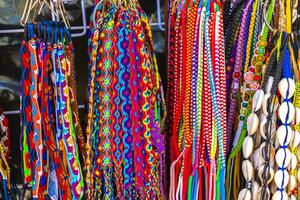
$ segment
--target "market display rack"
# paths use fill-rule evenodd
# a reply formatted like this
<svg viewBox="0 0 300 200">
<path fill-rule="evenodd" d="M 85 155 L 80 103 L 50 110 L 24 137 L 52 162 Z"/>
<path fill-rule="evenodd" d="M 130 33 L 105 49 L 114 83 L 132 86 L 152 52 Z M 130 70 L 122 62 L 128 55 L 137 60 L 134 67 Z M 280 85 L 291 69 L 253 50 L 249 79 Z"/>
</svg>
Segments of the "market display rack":
<svg viewBox="0 0 300 200">
<path fill-rule="evenodd" d="M 82 26 L 71 26 L 70 30 L 73 31 L 80 31 L 81 29 L 81 32 L 72 34 L 72 37 L 80 37 L 84 36 L 87 32 L 87 30 L 89 27 L 87 23 L 85 8 L 85 0 L 80 0 L 81 9 L 82 19 Z M 161 6 L 160 1 L 162 0 L 156 0 L 156 6 L 157 18 L 157 22 L 149 24 L 153 27 L 157 27 L 159 30 L 164 31 L 164 22 L 162 21 L 161 10 Z M 0 30 L 0 34 L 7 34 L 20 33 L 24 32 L 24 29 L 20 28 L 21 29 L 8 29 Z M 55 20 L 55 16 L 53 15 L 52 14 L 52 19 Z M 65 0 L 65 2 L 68 2 L 68 0 Z"/>
<path fill-rule="evenodd" d="M 82 21 L 82 26 L 71 26 L 70 29 L 73 32 L 73 31 L 77 31 L 76 33 L 71 33 L 72 37 L 76 38 L 77 37 L 81 37 L 87 34 L 87 29 L 89 28 L 86 17 L 85 6 L 85 0 L 80 0 L 81 9 Z M 164 31 L 164 23 L 162 19 L 161 12 L 161 0 L 156 0 L 156 8 L 157 22 L 151 23 L 150 22 L 150 26 L 157 28 L 162 31 Z M 20 28 L 18 29 L 8 29 L 0 30 L 0 35 L 3 34 L 13 34 L 20 33 L 24 32 L 24 29 Z M 21 112 L 18 110 L 13 110 L 9 111 L 4 111 L 4 114 L 7 115 L 13 115 L 18 114 Z M 79 109 L 82 109 L 86 106 L 82 105 L 79 105 Z M 55 20 L 55 16 L 53 14 L 52 16 L 52 20 Z M 67 2 L 68 0 L 64 1 Z"/>
</svg>

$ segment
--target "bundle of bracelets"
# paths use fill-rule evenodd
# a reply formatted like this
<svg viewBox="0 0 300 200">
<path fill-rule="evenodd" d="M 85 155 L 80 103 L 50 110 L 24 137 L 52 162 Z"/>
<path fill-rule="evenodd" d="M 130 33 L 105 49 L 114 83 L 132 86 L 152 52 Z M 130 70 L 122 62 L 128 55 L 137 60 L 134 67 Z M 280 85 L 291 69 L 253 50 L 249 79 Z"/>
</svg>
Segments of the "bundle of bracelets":
<svg viewBox="0 0 300 200">
<path fill-rule="evenodd" d="M 81 199 L 83 195 L 84 186 L 79 157 L 79 148 L 83 148 L 83 135 L 79 124 L 78 107 L 77 105 L 74 68 L 74 49 L 68 29 L 59 22 L 50 22 L 46 21 L 33 24 L 27 24 L 25 27 L 24 38 L 20 51 L 22 59 L 21 100 L 21 124 L 22 132 L 21 136 L 23 159 L 23 166 L 25 189 L 32 190 L 32 199 L 58 198 L 67 199 Z"/>
<path fill-rule="evenodd" d="M 169 1 L 169 8 L 168 63 L 167 110 L 167 118 L 166 125 L 170 138 L 171 158 L 172 162 L 170 170 L 170 176 L 169 199 L 225 199 L 225 168 L 227 147 L 226 122 L 226 80 L 224 35 L 223 22 L 223 2 L 197 1 Z"/>
<path fill-rule="evenodd" d="M 165 149 L 164 136 L 162 132 L 165 115 L 164 97 L 152 40 L 152 35 L 147 17 L 137 1 L 122 0 L 118 2 L 96 1 L 92 19 L 89 41 L 89 79 L 88 94 L 89 98 L 88 111 L 88 124 L 86 132 L 87 136 L 85 165 L 86 199 L 165 199 L 164 183 L 164 157 Z"/>
<path fill-rule="evenodd" d="M 227 52 L 228 64 L 227 75 L 233 73 L 233 78 L 227 81 L 234 81 L 234 71 L 232 67 L 237 63 L 240 55 L 246 55 L 243 62 L 244 72 L 244 77 L 240 93 L 235 96 L 240 102 L 238 118 L 235 111 L 229 113 L 229 119 L 228 123 L 233 123 L 234 139 L 228 142 L 232 145 L 227 164 L 226 186 L 228 199 L 296 199 L 298 180 L 296 176 L 298 163 L 296 158 L 299 154 L 297 150 L 298 141 L 297 128 L 297 106 L 293 99 L 293 95 L 297 98 L 297 83 L 299 74 L 297 61 L 298 47 L 295 41 L 296 34 L 292 32 L 293 23 L 297 20 L 292 18 L 292 5 L 290 1 L 271 1 L 263 4 L 253 1 L 248 34 L 246 29 L 246 40 L 244 44 L 245 52 L 238 52 L 238 45 L 240 34 L 243 28 L 243 19 L 238 26 L 239 33 L 228 34 L 226 38 L 237 38 L 235 45 L 231 45 L 232 50 Z M 240 152 L 241 148 L 244 160 L 240 160 Z M 260 30 L 260 35 L 256 38 L 256 32 Z M 243 4 L 246 9 L 248 1 Z M 262 17 L 254 16 L 259 13 Z M 233 133 L 227 129 L 229 135 Z M 232 98 L 232 93 L 227 96 Z M 277 28 L 276 32 L 272 26 Z M 232 3 L 233 7 L 237 5 Z"/>
</svg>

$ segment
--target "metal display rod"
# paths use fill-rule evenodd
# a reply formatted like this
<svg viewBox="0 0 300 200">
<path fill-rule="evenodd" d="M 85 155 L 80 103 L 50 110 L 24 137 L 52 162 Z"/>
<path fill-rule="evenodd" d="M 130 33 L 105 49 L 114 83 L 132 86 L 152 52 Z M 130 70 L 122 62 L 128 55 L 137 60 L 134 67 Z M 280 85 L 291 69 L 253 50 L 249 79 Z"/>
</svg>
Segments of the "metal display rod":
<svg viewBox="0 0 300 200">
<path fill-rule="evenodd" d="M 86 15 L 85 8 L 85 4 L 84 0 L 81 0 L 80 2 L 81 6 L 82 18 L 82 26 L 74 26 L 70 27 L 70 30 L 82 30 L 82 32 L 78 33 L 74 33 L 70 35 L 73 37 L 80 37 L 84 36 L 87 32 L 87 30 L 89 27 L 87 25 Z M 163 31 L 165 30 L 163 26 L 164 24 L 162 21 L 161 15 L 160 11 L 161 12 L 160 0 L 156 0 L 157 16 L 157 22 L 155 23 L 150 23 L 150 26 L 158 27 L 159 30 Z M 0 30 L 0 34 L 7 34 L 20 33 L 24 32 L 24 29 L 6 29 L 4 30 Z M 53 19 L 53 16 L 52 17 Z"/>
</svg>

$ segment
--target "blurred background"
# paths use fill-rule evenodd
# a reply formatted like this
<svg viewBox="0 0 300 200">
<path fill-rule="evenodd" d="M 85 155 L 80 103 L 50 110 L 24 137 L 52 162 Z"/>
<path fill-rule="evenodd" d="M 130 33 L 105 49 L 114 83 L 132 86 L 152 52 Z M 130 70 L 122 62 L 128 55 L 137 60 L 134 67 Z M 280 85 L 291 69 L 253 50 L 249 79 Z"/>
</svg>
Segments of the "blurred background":
<svg viewBox="0 0 300 200">
<path fill-rule="evenodd" d="M 9 160 L 11 169 L 11 180 L 14 188 L 12 192 L 17 195 L 20 191 L 22 182 L 21 163 L 21 154 L 19 144 L 20 129 L 19 106 L 19 98 L 21 70 L 20 64 L 19 49 L 22 39 L 23 33 L 9 33 L 9 29 L 23 29 L 19 24 L 20 17 L 26 0 L 0 0 L 0 107 L 5 111 L 10 123 L 11 143 L 11 155 Z M 87 98 L 87 81 L 88 77 L 87 54 L 87 49 L 88 33 L 83 36 L 73 38 L 75 50 L 75 56 L 76 60 L 75 65 L 77 86 L 80 109 L 81 119 L 83 126 L 84 126 L 86 118 L 85 106 Z M 157 0 L 140 0 L 140 3 L 149 18 L 150 22 L 156 24 L 152 26 L 153 38 L 160 72 L 164 85 L 166 82 L 166 73 L 167 69 L 165 63 L 164 46 L 165 48 L 165 35 L 164 33 L 157 24 Z M 72 26 L 82 26 L 82 16 L 80 0 L 68 0 L 65 5 L 68 14 L 68 18 L 70 21 Z M 84 3 L 86 15 L 88 25 L 93 6 L 93 0 L 85 0 Z M 163 0 L 160 1 L 161 7 L 160 11 L 162 23 L 164 21 L 164 17 Z M 79 33 L 83 30 L 72 30 L 71 33 Z M 45 18 L 52 19 L 49 15 L 45 15 Z M 16 195 L 13 199 L 18 199 Z"/>
</svg>

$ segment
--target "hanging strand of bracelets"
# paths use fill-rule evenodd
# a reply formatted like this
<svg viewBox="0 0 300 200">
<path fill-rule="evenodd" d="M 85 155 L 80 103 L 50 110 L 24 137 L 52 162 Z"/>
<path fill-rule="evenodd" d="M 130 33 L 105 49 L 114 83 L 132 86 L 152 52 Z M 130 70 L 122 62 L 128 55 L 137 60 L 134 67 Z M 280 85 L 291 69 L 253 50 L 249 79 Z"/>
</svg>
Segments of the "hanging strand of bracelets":
<svg viewBox="0 0 300 200">
<path fill-rule="evenodd" d="M 211 160 L 212 160 L 212 150 L 213 146 L 212 141 L 212 127 L 213 123 L 212 118 L 212 99 L 210 94 L 211 88 L 210 82 L 209 81 L 208 68 L 208 64 L 207 60 L 208 58 L 208 54 L 204 52 L 203 61 L 203 98 L 204 100 L 202 110 L 206 110 L 203 114 L 203 121 L 206 123 L 201 127 L 202 129 L 202 133 L 204 138 L 206 150 L 206 152 L 202 153 L 205 155 L 206 161 L 205 165 L 206 169 L 205 174 L 205 179 L 209 184 L 207 188 L 206 198 L 213 198 L 214 193 L 212 185 L 213 185 L 212 172 L 211 172 L 213 164 Z M 208 12 L 206 7 L 203 7 L 201 15 L 201 19 L 203 20 L 201 29 L 203 29 L 202 32 L 202 36 L 201 40 L 203 40 L 203 51 L 206 52 L 207 45 L 206 42 L 205 38 L 207 22 L 207 12 Z"/>
<path fill-rule="evenodd" d="M 295 109 L 295 118 L 293 122 L 293 136 L 291 139 L 290 145 L 289 145 L 291 152 L 291 159 L 289 167 L 288 165 L 288 170 L 290 175 L 288 189 L 287 193 L 288 193 L 289 198 L 293 200 L 298 198 L 297 197 L 298 187 L 297 187 L 299 180 L 297 180 L 297 170 L 298 160 L 297 156 L 299 155 L 298 150 L 299 152 L 299 147 L 298 147 L 300 142 L 299 133 L 299 120 L 300 122 L 299 113 L 300 115 L 299 108 L 299 89 L 298 87 L 299 73 L 295 56 L 293 46 L 296 46 L 295 41 L 293 37 L 291 37 L 295 35 L 291 35 L 289 46 L 291 65 L 293 69 L 295 82 L 295 91 L 294 95 L 293 102 Z"/>
<path fill-rule="evenodd" d="M 299 143 L 299 135 L 300 129 L 298 124 L 300 123 L 297 123 L 296 126 L 295 136 L 294 141 L 293 143 L 295 144 Z M 300 47 L 298 42 L 297 47 L 298 48 L 296 52 L 298 52 L 297 61 L 297 68 L 299 71 L 300 67 Z M 297 172 L 298 188 L 299 188 L 300 178 L 300 174 L 299 161 L 298 163 L 297 168 Z M 296 94 L 298 94 L 300 86 L 299 85 L 299 73 L 298 71 L 298 75 L 297 78 L 298 76 L 296 87 Z M 297 119 L 296 117 L 297 121 L 300 117 L 299 116 L 299 112 L 297 108 L 296 110 L 297 116 L 296 115 Z M 300 160 L 299 157 L 299 151 L 300 149 L 298 145 L 298 161 Z M 299 197 L 300 193 L 300 190 L 298 189 L 297 193 Z M 296 134 L 296 132 L 297 132 L 299 133 Z M 300 3 L 299 6 L 300 8 Z M 299 40 L 299 35 L 298 38 Z M 297 104 L 298 105 L 298 101 Z M 298 106 L 296 107 L 298 108 Z"/>
<path fill-rule="evenodd" d="M 94 175 L 93 179 L 94 187 L 94 193 L 92 194 L 94 198 L 100 198 L 103 194 L 103 196 L 107 196 L 107 190 L 109 190 L 109 187 L 104 180 L 104 170 L 102 170 L 102 163 L 104 162 L 105 155 L 105 151 L 101 148 L 104 148 L 102 144 L 104 141 L 102 134 L 101 134 L 103 123 L 99 123 L 101 117 L 102 120 L 103 114 L 103 106 L 99 105 L 102 99 L 102 91 L 104 88 L 104 86 L 102 90 L 101 74 L 102 75 L 101 71 L 103 63 L 101 62 L 103 58 L 102 54 L 104 46 L 104 41 L 100 39 L 103 35 L 101 35 L 107 25 L 110 16 L 110 12 L 106 12 L 103 15 L 103 19 L 101 28 L 101 32 L 99 32 L 98 43 L 98 47 L 97 52 L 98 50 L 97 62 L 95 68 L 96 72 L 94 80 L 94 94 L 90 94 L 94 96 L 94 107 L 93 112 L 94 110 L 93 123 L 93 130 L 92 135 L 93 139 L 92 148 L 94 152 L 93 167 Z M 106 190 L 102 190 L 103 185 L 108 187 Z M 108 7 L 108 11 L 111 10 Z M 103 139 L 100 142 L 100 138 Z"/>
<path fill-rule="evenodd" d="M 178 5 L 175 4 L 176 0 L 170 5 L 173 5 L 175 11 L 174 15 L 176 15 L 175 23 L 175 31 L 174 36 L 175 41 L 174 46 L 174 87 L 174 105 L 179 105 L 180 97 L 180 91 L 181 89 L 179 84 L 181 76 L 181 67 L 182 59 L 181 55 L 182 47 L 182 36 L 181 32 L 183 28 L 181 29 L 179 28 L 181 23 L 182 17 L 182 13 L 181 8 L 183 1 L 178 2 Z M 177 131 L 178 130 L 176 126 L 176 121 L 178 117 L 178 112 L 179 106 L 174 106 L 173 117 L 172 115 L 173 121 L 172 127 L 171 144 L 172 148 L 171 149 L 171 160 L 173 162 L 170 168 L 170 199 L 175 199 L 175 195 L 177 186 L 177 178 L 179 174 L 179 170 L 176 165 L 182 157 L 184 151 L 180 154 L 181 147 L 178 142 L 179 134 Z"/>
<path fill-rule="evenodd" d="M 271 199 L 271 192 L 269 186 L 273 178 L 274 174 L 273 166 L 274 158 L 274 148 L 272 143 L 272 139 L 276 130 L 276 126 L 274 120 L 274 114 L 276 113 L 278 101 L 276 95 L 278 84 L 280 80 L 282 71 L 284 54 L 283 50 L 286 46 L 287 38 L 285 34 L 280 33 L 279 39 L 277 41 L 277 45 L 276 50 L 277 54 L 276 59 L 276 69 L 274 69 L 274 75 L 269 77 L 265 77 L 269 79 L 266 88 L 266 93 L 263 100 L 263 110 L 264 116 L 262 116 L 260 127 L 260 133 L 264 140 L 260 147 L 261 151 L 261 155 L 264 161 L 262 166 L 259 167 L 258 173 L 262 183 L 259 193 L 260 199 Z M 275 57 L 273 52 L 271 59 Z"/>
<path fill-rule="evenodd" d="M 197 8 L 197 4 L 191 1 L 189 7 L 187 17 L 187 32 L 186 45 L 186 49 L 182 49 L 187 52 L 187 67 L 185 67 L 186 75 L 186 79 L 185 96 L 183 104 L 183 118 L 184 144 L 185 153 L 183 156 L 183 164 L 182 169 L 183 173 L 182 180 L 183 185 L 182 196 L 183 199 L 186 199 L 188 195 L 187 194 L 189 182 L 189 176 L 191 175 L 192 165 L 191 160 L 192 162 L 192 150 L 193 136 L 192 138 L 193 131 L 191 128 L 192 123 L 191 122 L 192 118 L 191 114 L 191 98 L 192 90 L 191 92 L 192 86 L 192 68 L 193 62 L 192 58 L 193 54 L 193 41 L 195 29 L 196 17 Z"/>
<path fill-rule="evenodd" d="M 295 110 L 294 106 L 291 102 L 293 96 L 295 92 L 295 85 L 292 72 L 291 65 L 292 60 L 290 54 L 289 48 L 289 44 L 283 50 L 285 55 L 284 58 L 283 77 L 278 86 L 279 93 L 283 99 L 283 101 L 279 108 L 278 114 L 282 125 L 277 129 L 276 137 L 278 142 L 280 146 L 276 153 L 276 162 L 278 166 L 278 169 L 275 174 L 274 180 L 277 187 L 277 191 L 273 195 L 272 199 L 289 199 L 288 194 L 285 189 L 289 183 L 289 187 L 295 188 L 296 182 L 295 176 L 289 174 L 286 167 L 293 165 L 292 161 L 295 161 L 295 159 L 292 160 L 292 154 L 288 146 L 291 142 L 294 137 L 293 131 L 290 126 L 291 123 L 294 119 L 295 114 Z M 289 34 L 291 31 L 291 21 L 290 2 L 287 0 L 285 18 L 286 30 Z M 284 24 L 284 21 L 280 22 Z M 291 38 L 289 37 L 289 43 Z"/>
<path fill-rule="evenodd" d="M 226 93 L 229 94 L 230 89 L 232 82 L 233 77 L 232 74 L 236 59 L 235 60 L 236 54 L 236 50 L 238 41 L 237 40 L 239 30 L 239 26 L 241 18 L 241 16 L 243 13 L 243 9 L 246 3 L 245 1 L 240 1 L 233 4 L 232 13 L 233 14 L 227 13 L 223 13 L 226 14 L 226 15 L 228 25 L 225 24 L 225 29 L 226 27 L 225 34 L 225 48 L 226 56 L 225 54 L 226 62 Z M 231 101 L 230 100 L 230 95 L 227 95 L 227 102 Z M 230 142 L 232 137 L 232 136 L 228 134 L 228 138 Z M 227 112 L 229 108 L 229 102 L 227 105 Z"/>
<path fill-rule="evenodd" d="M 229 110 L 227 110 L 227 120 L 228 118 L 227 125 L 227 131 L 226 135 L 231 135 L 233 128 L 235 115 L 238 103 L 238 92 L 239 88 L 240 78 L 242 75 L 242 68 L 244 57 L 243 55 L 245 51 L 244 49 L 245 49 L 244 45 L 246 37 L 245 36 L 246 28 L 250 22 L 248 15 L 249 11 L 251 11 L 253 2 L 255 1 L 248 0 L 244 8 L 239 29 L 239 32 L 236 47 L 236 58 L 232 75 L 232 81 L 230 91 L 230 97 Z M 239 126 L 237 131 L 239 131 Z M 237 194 L 233 195 L 236 196 Z"/>
<path fill-rule="evenodd" d="M 223 26 L 223 16 L 222 12 L 223 8 L 223 3 L 215 6 L 215 15 L 214 28 L 215 26 L 214 42 L 215 46 L 213 46 L 213 51 L 215 51 L 214 64 L 215 65 L 214 70 L 214 74 L 216 86 L 217 101 L 219 104 L 219 111 L 221 116 L 222 132 L 222 136 L 218 134 L 218 142 L 219 148 L 222 148 L 220 137 L 222 137 L 224 155 L 222 155 L 222 150 L 219 149 L 218 153 L 218 170 L 217 177 L 220 177 L 217 180 L 217 190 L 216 195 L 219 199 L 219 197 L 225 198 L 225 188 L 221 185 L 225 183 L 225 168 L 222 172 L 222 161 L 223 163 L 222 157 L 227 155 L 228 139 L 226 132 L 227 127 L 226 124 L 227 120 L 226 111 L 226 83 L 225 58 L 225 54 Z"/>
<path fill-rule="evenodd" d="M 102 171 L 101 174 L 103 174 L 104 178 L 100 180 L 105 187 L 104 196 L 106 198 L 113 198 L 114 194 L 113 179 L 112 167 L 113 169 L 111 140 L 113 136 L 110 125 L 111 125 L 111 110 L 112 110 L 111 106 L 110 101 L 112 94 L 112 90 L 110 84 L 113 78 L 112 76 L 113 70 L 114 64 L 113 66 L 114 52 L 113 46 L 114 38 L 113 33 L 115 17 L 116 17 L 116 10 L 113 5 L 108 11 L 108 16 L 101 25 L 103 30 L 99 36 L 99 40 L 103 43 L 98 48 L 102 55 L 101 55 L 97 71 L 99 72 L 99 76 L 96 80 L 101 87 L 99 94 L 99 103 L 102 105 L 98 107 L 100 116 L 98 120 L 99 130 L 98 136 L 100 141 L 97 149 L 102 152 L 100 154 L 103 159 L 97 160 L 97 168 L 95 169 L 95 173 Z"/>
<path fill-rule="evenodd" d="M 288 187 L 288 192 L 289 198 L 293 200 L 297 199 L 298 194 L 298 184 L 299 180 L 297 180 L 297 167 L 299 163 L 297 156 L 299 155 L 298 151 L 299 151 L 300 136 L 299 131 L 300 114 L 299 105 L 300 100 L 299 99 L 300 92 L 299 88 L 299 77 L 296 60 L 293 49 L 290 44 L 289 48 L 291 59 L 291 63 L 294 70 L 294 75 L 296 83 L 295 84 L 295 91 L 294 95 L 293 102 L 295 109 L 295 119 L 293 125 L 294 125 L 293 136 L 290 143 L 291 155 L 291 159 L 290 164 L 288 168 L 290 176 L 290 179 Z M 291 37 L 291 41 L 294 42 L 292 39 Z"/>
<path fill-rule="evenodd" d="M 263 94 L 262 90 L 258 90 L 253 97 L 252 112 L 247 119 L 247 132 L 248 136 L 244 139 L 243 144 L 243 148 L 242 148 L 244 160 L 242 164 L 242 170 L 244 177 L 246 181 L 245 188 L 240 191 L 239 195 L 247 195 L 251 194 L 251 198 L 255 198 L 255 193 L 258 183 L 256 182 L 252 182 L 254 177 L 254 171 L 253 166 L 250 160 L 251 155 L 254 148 L 254 139 L 253 135 L 257 132 L 259 121 L 258 117 L 256 113 L 260 110 L 262 101 Z M 249 34 L 247 42 L 247 50 L 244 70 L 244 74 L 246 74 L 248 70 L 249 63 L 251 51 L 252 38 L 253 34 Z M 259 1 L 255 1 L 251 16 L 249 31 L 249 33 L 253 33 L 255 26 L 255 22 L 258 4 L 259 4 Z M 244 101 L 241 105 L 241 108 L 246 108 L 247 105 Z M 245 170 L 245 168 L 249 168 L 251 170 Z M 241 199 L 244 197 L 240 197 L 237 199 Z"/>
<path fill-rule="evenodd" d="M 181 113 L 183 110 L 183 102 L 185 93 L 186 81 L 181 81 L 186 79 L 184 63 L 186 63 L 186 22 L 187 8 L 190 1 L 185 2 L 181 1 L 179 8 L 180 12 L 178 14 L 178 19 L 177 23 L 181 25 L 176 27 L 180 30 L 176 30 L 176 34 L 179 38 L 177 52 L 175 59 L 178 58 L 178 65 L 176 68 L 180 69 L 176 78 L 176 84 L 178 88 L 175 92 L 176 97 L 178 98 L 176 104 L 175 115 L 173 126 L 173 133 L 174 145 L 178 145 L 179 152 L 182 152 L 181 156 L 175 157 L 174 161 L 171 166 L 175 166 L 178 161 L 178 159 L 182 157 L 185 151 L 183 147 L 183 141 L 184 137 L 182 127 L 184 126 L 180 126 L 180 121 L 182 117 Z M 175 183 L 174 188 L 176 192 L 176 196 L 182 195 L 182 190 L 180 190 L 182 183 L 182 175 L 184 163 L 183 161 L 180 168 L 175 170 L 175 176 L 171 177 L 171 179 L 178 179 L 178 184 Z M 179 190 L 181 192 L 179 195 Z M 181 30 L 179 27 L 181 26 Z M 175 150 L 176 152 L 176 147 Z M 172 167 L 171 170 L 172 172 Z"/>
<path fill-rule="evenodd" d="M 164 137 L 161 133 L 162 128 L 163 128 L 166 115 L 165 109 L 165 102 L 161 79 L 159 74 L 157 61 L 154 50 L 154 46 L 151 29 L 147 15 L 146 15 L 139 4 L 136 4 L 136 8 L 138 12 L 141 22 L 143 28 L 145 33 L 145 39 L 149 53 L 147 56 L 148 60 L 147 64 L 148 68 L 149 85 L 149 89 L 151 92 L 151 96 L 149 96 L 149 99 L 152 110 L 150 110 L 149 114 L 151 135 L 150 139 L 150 143 L 146 146 L 146 150 L 150 152 L 148 152 L 150 160 L 149 163 L 151 166 L 150 173 L 147 177 L 150 179 L 149 190 L 152 192 L 150 198 L 155 198 L 164 199 L 163 190 L 162 192 L 163 187 L 161 177 L 162 172 L 158 172 L 164 168 L 164 163 L 158 163 L 162 161 L 163 152 L 165 152 Z M 142 45 L 141 45 L 141 49 L 146 48 Z M 145 44 L 141 41 L 140 44 Z M 142 29 L 139 30 L 142 31 Z M 143 93 L 146 94 L 146 92 Z"/>
<path fill-rule="evenodd" d="M 290 53 L 288 48 L 286 48 L 282 51 L 284 51 L 285 57 L 284 55 L 283 77 L 281 81 L 279 82 L 278 89 L 282 98 L 284 99 L 279 108 L 278 113 L 282 125 L 278 127 L 276 134 L 276 138 L 279 144 L 276 154 L 276 162 L 278 166 L 278 169 L 275 174 L 274 180 L 276 185 L 278 189 L 274 194 L 272 198 L 273 200 L 280 199 L 288 199 L 287 193 L 285 189 L 289 181 L 289 175 L 286 169 L 289 164 L 291 160 L 291 152 L 288 147 L 293 137 L 293 131 L 290 126 L 290 125 L 294 118 L 295 114 L 295 109 L 291 101 L 295 91 L 295 84 L 292 78 L 292 74 L 290 62 Z"/>
<path fill-rule="evenodd" d="M 199 50 L 198 49 L 199 39 L 198 34 L 199 36 L 199 31 L 200 25 L 199 27 L 200 20 L 199 5 L 199 1 L 196 1 L 194 6 L 198 6 L 194 8 L 196 12 L 195 21 L 195 28 L 193 40 L 193 44 L 192 65 L 192 75 L 191 100 L 190 104 L 191 102 L 192 130 L 193 134 L 192 153 L 192 163 L 191 168 L 192 166 L 191 174 L 189 178 L 188 193 L 188 199 L 195 199 L 197 194 L 196 192 L 198 188 L 198 180 L 199 182 L 197 167 L 198 167 L 199 153 L 198 155 L 199 150 L 199 146 L 196 145 L 199 144 L 200 136 L 200 127 L 199 125 L 197 129 L 197 123 L 198 123 L 197 119 L 200 118 L 197 116 L 202 114 L 197 112 L 197 93 L 198 75 L 199 71 L 198 70 L 198 59 L 199 53 L 198 55 Z M 199 107 L 201 105 L 201 101 L 200 103 Z"/>
<path fill-rule="evenodd" d="M 251 102 L 254 92 L 259 89 L 261 79 L 262 71 L 262 67 L 265 60 L 265 48 L 267 45 L 267 38 L 269 30 L 264 21 L 262 27 L 261 32 L 256 43 L 253 57 L 251 59 L 251 65 L 246 73 L 244 73 L 244 80 L 242 90 L 243 88 L 242 95 L 242 105 L 240 110 L 238 120 L 239 118 L 239 124 L 241 124 L 237 130 L 241 134 L 236 134 L 233 142 L 233 146 L 227 162 L 227 179 L 228 195 L 231 195 L 231 190 L 236 191 L 236 185 L 233 189 L 231 186 L 236 184 L 232 184 L 233 174 L 235 173 L 234 166 L 234 160 L 240 150 L 242 146 L 243 141 L 247 131 L 247 127 L 245 123 L 246 119 L 248 115 L 248 111 L 246 111 L 251 109 L 251 104 L 248 103 Z M 268 22 L 270 22 L 275 5 L 275 1 L 273 0 L 268 8 L 266 20 Z M 236 198 L 238 194 L 234 192 L 232 197 Z"/>
<path fill-rule="evenodd" d="M 230 92 L 231 99 L 229 108 L 228 113 L 227 131 L 227 135 L 230 135 L 233 129 L 234 120 L 235 116 L 235 112 L 237 105 L 237 95 L 239 87 L 240 78 L 242 74 L 242 69 L 243 57 L 242 55 L 244 51 L 243 47 L 244 45 L 245 29 L 247 25 L 247 18 L 248 12 L 252 5 L 253 1 L 249 0 L 246 5 L 243 12 L 238 39 L 236 57 L 237 55 L 236 61 L 234 66 L 233 79 Z"/>
<path fill-rule="evenodd" d="M 209 29 L 212 30 L 209 25 L 211 12 L 210 11 L 210 7 L 208 6 L 205 23 L 206 24 L 205 28 L 205 32 L 204 36 L 205 40 L 205 51 L 207 54 L 207 66 L 208 70 L 209 82 L 211 87 L 210 94 L 212 99 L 213 117 L 213 123 L 215 126 L 215 130 L 217 134 L 218 152 L 219 150 L 218 163 L 216 176 L 217 186 L 215 194 L 217 199 L 222 198 L 220 199 L 225 199 L 225 157 L 224 150 L 223 135 L 221 121 L 220 107 L 219 107 L 217 102 L 219 101 L 216 96 L 216 87 L 214 82 L 212 65 L 213 63 L 211 51 L 211 47 L 212 43 L 211 42 L 209 33 Z M 215 154 L 215 152 L 211 152 L 211 158 L 214 158 L 213 154 Z M 212 168 L 214 168 L 214 159 L 211 161 L 213 165 Z M 215 5 L 209 5 L 212 6 L 211 9 Z"/>
<path fill-rule="evenodd" d="M 290 63 L 290 59 L 289 52 L 288 48 L 284 48 L 283 51 L 284 55 L 283 72 L 283 79 L 279 82 L 278 87 L 279 92 L 283 100 L 279 108 L 278 113 L 281 124 L 278 128 L 276 132 L 276 142 L 276 153 L 275 158 L 278 168 L 275 173 L 274 180 L 275 184 L 277 187 L 277 191 L 273 194 L 272 199 L 288 199 L 287 193 L 285 189 L 288 184 L 289 180 L 289 175 L 286 169 L 290 162 L 291 158 L 291 152 L 288 147 L 288 143 L 289 144 L 293 136 L 293 132 L 289 124 L 294 120 L 295 110 L 291 101 L 295 91 L 295 85 L 292 79 L 292 75 Z M 290 25 L 287 21 L 289 17 L 284 12 L 284 5 L 285 1 L 282 1 L 281 4 L 280 14 L 284 17 L 279 17 L 279 26 L 280 30 L 289 30 Z M 290 7 L 287 3 L 285 12 Z"/>
<path fill-rule="evenodd" d="M 204 29 L 205 11 L 202 10 L 202 8 L 199 8 L 200 21 L 199 25 L 198 42 L 199 40 L 198 47 L 198 66 L 197 87 L 197 96 L 196 94 L 197 102 L 197 114 L 198 112 L 197 119 L 197 136 L 198 138 L 200 134 L 200 138 L 197 141 L 196 148 L 200 148 L 200 152 L 197 151 L 199 156 L 198 164 L 199 162 L 199 165 L 195 167 L 199 167 L 198 173 L 199 181 L 199 186 L 198 184 L 199 192 L 199 198 L 202 199 L 202 192 L 200 192 L 202 188 L 202 170 L 205 164 L 205 132 L 204 132 L 200 130 L 204 130 L 204 123 L 202 123 L 203 118 L 204 120 L 205 113 L 202 113 L 203 107 L 204 109 L 207 104 L 205 103 L 207 99 L 204 101 L 201 100 L 205 98 L 204 97 L 205 91 L 202 91 L 202 87 L 204 87 L 204 83 L 203 70 L 204 54 L 203 56 L 204 44 L 203 37 L 204 33 Z M 210 146 L 207 146 L 207 149 L 210 153 Z M 201 132 L 202 134 L 199 133 Z"/>
<path fill-rule="evenodd" d="M 85 146 L 86 152 L 85 167 L 86 193 L 85 195 L 87 199 L 91 199 L 94 194 L 94 177 L 94 170 L 92 170 L 93 166 L 93 154 L 92 150 L 93 138 L 92 134 L 93 132 L 93 128 L 94 120 L 93 122 L 94 114 L 94 94 L 95 86 L 96 64 L 96 58 L 98 46 L 99 29 L 93 30 L 91 28 L 91 35 L 89 39 L 89 67 L 90 65 L 89 72 L 88 94 L 89 99 L 88 108 L 88 118 L 86 132 L 86 144 Z"/>
<path fill-rule="evenodd" d="M 288 46 L 285 51 L 286 55 L 285 60 L 284 72 L 288 71 L 294 72 L 294 76 L 291 72 L 287 78 L 282 80 L 279 84 L 279 93 L 281 89 L 281 95 L 284 94 L 284 91 L 287 87 L 286 96 L 290 96 L 288 93 L 294 92 L 293 106 L 294 106 L 295 113 L 294 117 L 296 118 L 292 121 L 292 125 L 297 124 L 298 124 L 299 120 L 299 111 L 297 107 L 299 107 L 299 93 L 297 91 L 298 71 L 296 64 L 294 53 L 292 48 L 292 44 L 294 43 L 292 35 L 293 25 L 294 20 L 295 22 L 295 12 L 290 10 L 296 5 L 297 6 L 298 1 L 295 2 L 292 7 L 291 1 L 287 0 L 286 5 L 286 32 L 290 34 Z M 298 162 L 297 156 L 298 152 L 298 147 L 299 143 L 297 139 L 299 137 L 297 129 L 297 125 L 296 125 L 292 131 L 292 135 L 290 138 L 286 137 L 286 141 L 289 145 L 291 153 L 290 163 L 288 167 L 289 176 L 289 180 L 287 192 L 288 198 L 293 200 L 297 199 L 297 194 L 298 190 L 297 183 L 297 174 L 296 174 Z M 282 194 L 281 197 L 282 199 L 284 193 L 280 190 Z M 288 82 L 288 87 L 286 86 L 286 82 Z M 296 14 L 297 16 L 297 11 Z M 295 77 L 295 82 L 294 80 Z M 296 80 L 296 85 L 295 83 Z"/>
</svg>

